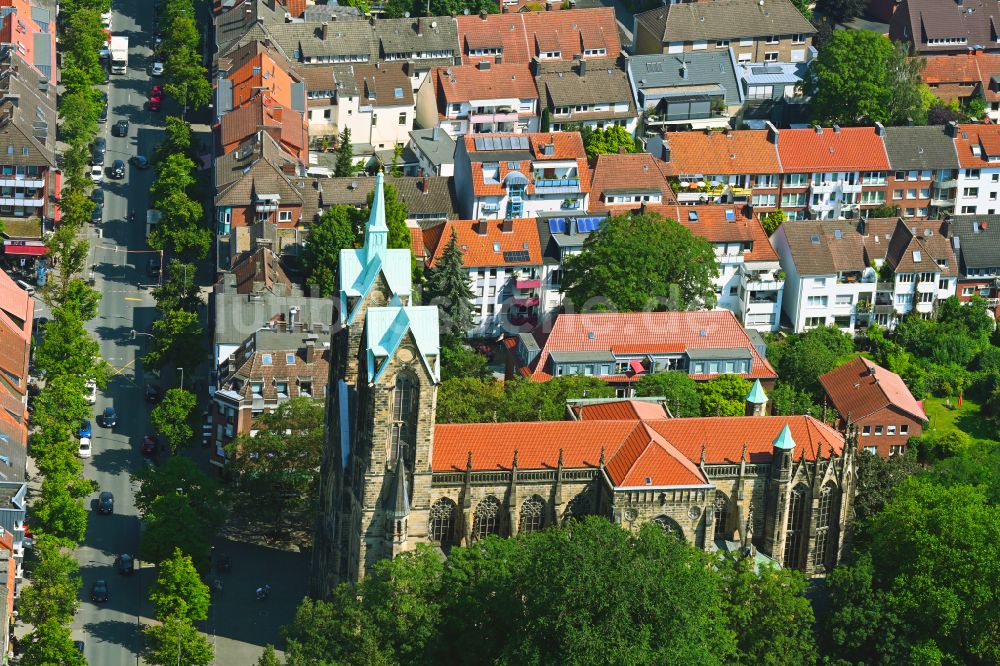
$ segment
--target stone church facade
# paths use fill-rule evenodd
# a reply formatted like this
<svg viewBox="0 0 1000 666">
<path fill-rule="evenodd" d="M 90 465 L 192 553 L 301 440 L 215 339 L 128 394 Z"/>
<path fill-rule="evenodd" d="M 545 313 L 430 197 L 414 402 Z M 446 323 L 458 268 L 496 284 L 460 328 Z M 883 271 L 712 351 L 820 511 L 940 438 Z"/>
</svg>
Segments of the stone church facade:
<svg viewBox="0 0 1000 666">
<path fill-rule="evenodd" d="M 567 411 L 566 421 L 530 423 L 435 424 L 436 392 L 441 373 L 437 308 L 411 305 L 409 251 L 386 249 L 382 175 L 378 176 L 363 248 L 342 251 L 338 278 L 340 307 L 332 338 L 325 447 L 320 480 L 321 503 L 312 565 L 311 594 L 323 598 L 337 582 L 359 580 L 378 561 L 412 549 L 420 542 L 436 543 L 446 552 L 455 545 L 468 545 L 491 534 L 512 536 L 596 514 L 632 531 L 651 521 L 704 550 L 720 548 L 760 554 L 810 575 L 822 575 L 842 557 L 855 489 L 855 432 L 844 434 L 809 416 L 767 417 L 765 392 L 758 384 L 747 398 L 747 416 L 672 419 L 662 406 L 645 401 L 582 401 Z"/>
</svg>

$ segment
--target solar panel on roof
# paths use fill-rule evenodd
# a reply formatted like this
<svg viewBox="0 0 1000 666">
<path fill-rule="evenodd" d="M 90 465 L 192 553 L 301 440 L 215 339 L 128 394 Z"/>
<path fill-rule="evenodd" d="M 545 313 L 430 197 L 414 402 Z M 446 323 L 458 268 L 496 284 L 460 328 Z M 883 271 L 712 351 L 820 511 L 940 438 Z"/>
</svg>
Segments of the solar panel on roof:
<svg viewBox="0 0 1000 666">
<path fill-rule="evenodd" d="M 503 260 L 508 263 L 522 263 L 530 261 L 530 253 L 526 250 L 516 250 L 514 251 L 507 251 L 503 252 Z"/>
<path fill-rule="evenodd" d="M 485 144 L 483 138 L 475 138 L 474 141 L 476 150 L 479 151 L 485 150 Z"/>
<path fill-rule="evenodd" d="M 522 136 L 520 137 L 516 137 L 515 148 L 523 150 L 528 149 L 528 141 L 527 137 Z"/>
<path fill-rule="evenodd" d="M 566 218 L 551 218 L 549 221 L 549 225 L 550 233 L 565 233 L 567 228 L 566 222 Z"/>
</svg>

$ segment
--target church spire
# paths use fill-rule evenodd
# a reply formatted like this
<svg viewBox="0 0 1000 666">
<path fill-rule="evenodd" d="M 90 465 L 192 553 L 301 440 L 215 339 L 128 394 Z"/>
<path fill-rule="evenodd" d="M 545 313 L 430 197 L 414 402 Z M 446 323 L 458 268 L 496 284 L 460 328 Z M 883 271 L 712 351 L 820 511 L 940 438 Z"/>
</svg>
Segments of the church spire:
<svg viewBox="0 0 1000 666">
<path fill-rule="evenodd" d="M 377 259 L 385 263 L 388 240 L 388 231 L 385 216 L 383 173 L 379 172 L 376 176 L 376 182 L 368 220 L 366 224 L 364 247 L 366 265 L 372 263 Z"/>
<path fill-rule="evenodd" d="M 410 512 L 409 495 L 409 489 L 407 481 L 407 472 L 404 460 L 403 451 L 403 447 L 400 445 L 396 463 L 395 475 L 388 499 L 386 509 L 387 513 L 392 519 L 397 520 L 408 517 Z"/>
</svg>

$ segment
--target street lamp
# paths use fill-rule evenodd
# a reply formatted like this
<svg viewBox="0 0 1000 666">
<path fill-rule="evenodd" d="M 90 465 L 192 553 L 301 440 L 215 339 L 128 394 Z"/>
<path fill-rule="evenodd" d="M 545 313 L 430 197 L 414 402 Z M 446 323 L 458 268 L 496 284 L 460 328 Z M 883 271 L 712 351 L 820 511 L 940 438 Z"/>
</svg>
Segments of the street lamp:
<svg viewBox="0 0 1000 666">
<path fill-rule="evenodd" d="M 180 388 L 183 389 L 184 385 L 184 368 L 182 367 L 178 367 L 176 368 L 180 373 Z"/>
<path fill-rule="evenodd" d="M 152 338 L 156 337 L 153 334 L 144 332 L 139 332 L 133 329 L 130 332 L 130 340 L 135 340 L 137 336 L 147 336 Z"/>
</svg>

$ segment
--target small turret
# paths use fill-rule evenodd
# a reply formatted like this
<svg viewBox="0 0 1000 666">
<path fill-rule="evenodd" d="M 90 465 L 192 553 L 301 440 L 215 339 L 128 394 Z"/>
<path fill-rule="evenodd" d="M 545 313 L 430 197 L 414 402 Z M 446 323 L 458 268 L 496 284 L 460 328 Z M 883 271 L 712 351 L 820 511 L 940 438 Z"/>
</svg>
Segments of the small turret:
<svg viewBox="0 0 1000 666">
<path fill-rule="evenodd" d="M 746 416 L 765 416 L 767 412 L 766 407 L 769 400 L 763 388 L 759 379 L 756 379 L 749 393 L 746 398 Z"/>
<path fill-rule="evenodd" d="M 383 173 L 379 172 L 376 176 L 376 181 L 370 214 L 365 230 L 364 248 L 366 264 L 370 264 L 377 259 L 381 262 L 385 263 L 388 240 L 388 231 L 385 216 Z"/>
</svg>

